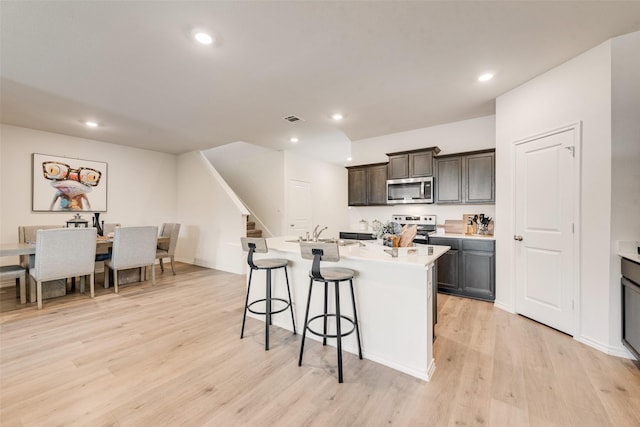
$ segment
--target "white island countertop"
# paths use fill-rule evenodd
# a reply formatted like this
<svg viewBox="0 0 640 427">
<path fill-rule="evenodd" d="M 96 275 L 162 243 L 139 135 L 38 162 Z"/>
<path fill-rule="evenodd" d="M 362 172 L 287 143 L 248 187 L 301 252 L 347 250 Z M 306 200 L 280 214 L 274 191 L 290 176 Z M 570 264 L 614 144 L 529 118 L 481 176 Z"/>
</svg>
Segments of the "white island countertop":
<svg viewBox="0 0 640 427">
<path fill-rule="evenodd" d="M 358 241 L 339 246 L 340 258 L 396 264 L 404 264 L 408 266 L 414 266 L 423 267 L 432 264 L 441 256 L 449 250 L 450 246 L 429 245 L 433 248 L 433 252 L 430 256 L 428 253 L 428 246 L 421 246 L 398 248 L 398 257 L 393 257 L 384 250 L 391 250 L 391 248 L 379 244 L 374 241 L 362 241 L 359 244 Z M 299 253 L 300 249 L 299 243 L 294 236 L 289 237 L 275 237 L 267 239 L 269 249 L 277 250 L 282 252 Z"/>
<path fill-rule="evenodd" d="M 398 248 L 399 256 L 393 257 L 384 251 L 392 249 L 370 241 L 346 241 L 350 244 L 339 245 L 340 261 L 336 263 L 326 262 L 322 266 L 337 266 L 354 270 L 356 275 L 353 283 L 359 322 L 363 357 L 424 380 L 429 380 L 435 369 L 435 361 L 433 357 L 433 324 L 437 293 L 437 279 L 435 275 L 435 264 L 438 258 L 449 250 L 449 246 L 432 246 L 434 252 L 429 256 L 427 246 L 407 248 Z M 294 314 L 298 331 L 303 326 L 307 297 L 310 291 L 309 270 L 313 261 L 301 258 L 299 242 L 295 236 L 267 238 L 268 253 L 256 254 L 256 258 L 283 258 L 289 261 L 287 268 Z M 287 296 L 284 273 L 281 269 L 272 271 L 272 296 Z M 272 324 L 293 331 L 292 319 L 284 314 L 272 317 Z M 343 339 L 342 350 L 357 355 L 357 343 L 353 334 Z M 316 316 L 323 312 L 322 298 L 315 297 L 311 299 L 310 315 Z M 352 316 L 347 288 L 344 296 L 346 303 L 341 308 L 341 314 Z M 252 290 L 253 298 L 264 298 L 264 286 L 253 286 Z M 345 370 L 345 382 L 356 381 L 354 372 Z M 329 317 L 329 330 L 335 327 L 335 321 Z M 335 347 L 335 339 L 330 339 L 327 344 Z M 264 316 L 250 315 L 264 322 Z M 307 334 L 307 338 L 320 340 L 312 334 Z M 330 300 L 334 299 L 331 291 Z"/>
</svg>

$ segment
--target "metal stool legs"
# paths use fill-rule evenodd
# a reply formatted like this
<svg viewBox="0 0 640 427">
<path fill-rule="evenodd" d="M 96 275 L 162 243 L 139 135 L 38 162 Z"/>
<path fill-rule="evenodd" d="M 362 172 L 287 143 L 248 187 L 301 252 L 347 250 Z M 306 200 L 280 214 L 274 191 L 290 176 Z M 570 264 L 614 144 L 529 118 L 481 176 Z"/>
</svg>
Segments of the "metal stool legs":
<svg viewBox="0 0 640 427">
<path fill-rule="evenodd" d="M 355 302 L 355 298 L 354 294 L 353 283 L 351 279 L 350 282 L 350 288 L 352 300 L 352 305 L 354 317 L 356 335 L 357 339 L 359 355 L 359 359 L 363 359 L 361 347 L 361 343 L 359 329 L 359 324 Z"/>
<path fill-rule="evenodd" d="M 249 281 L 248 284 L 244 310 L 241 334 L 241 339 L 243 338 L 246 321 L 247 311 L 251 312 L 255 314 L 265 315 L 265 351 L 269 351 L 269 328 L 272 324 L 272 315 L 290 309 L 293 328 L 293 334 L 296 335 L 295 321 L 293 312 L 291 295 L 286 265 L 284 267 L 288 297 L 288 301 L 280 298 L 273 298 L 271 294 L 272 292 L 272 281 L 271 268 L 265 268 L 266 278 L 266 298 L 257 300 L 250 303 L 249 300 L 252 278 L 252 274 L 254 269 L 250 269 Z M 262 312 L 250 309 L 252 305 L 264 301 L 265 303 L 265 311 Z M 274 311 L 272 305 L 273 300 L 284 302 L 286 304 L 284 308 Z"/>
<path fill-rule="evenodd" d="M 292 301 L 288 277 L 287 269 L 286 267 L 284 268 L 288 294 L 290 311 L 292 321 L 292 325 L 294 330 L 294 335 L 296 335 L 296 331 L 295 322 L 292 305 Z"/>
<path fill-rule="evenodd" d="M 340 304 L 339 287 L 339 283 L 337 280 L 335 283 L 336 316 L 336 326 L 337 348 L 338 372 L 338 377 L 339 383 L 343 383 L 342 358 L 342 340 L 341 325 Z M 325 323 L 326 321 L 326 315 L 325 317 Z"/>
<path fill-rule="evenodd" d="M 349 281 L 353 312 L 354 318 L 352 319 L 342 315 L 340 309 L 340 302 L 339 281 L 334 281 L 335 296 L 336 314 L 328 314 L 328 282 L 324 281 L 324 313 L 309 319 L 309 313 L 314 279 L 311 277 L 310 282 L 305 317 L 298 365 L 301 366 L 303 357 L 305 340 L 307 330 L 312 333 L 323 338 L 323 345 L 326 345 L 326 338 L 337 338 L 337 344 L 338 378 L 339 383 L 343 383 L 342 354 L 342 337 L 349 335 L 355 331 L 357 336 L 358 352 L 359 358 L 362 359 L 362 354 L 361 345 L 355 300 L 352 280 Z M 315 331 L 309 326 L 312 321 L 321 317 L 323 318 L 323 332 L 319 333 Z M 328 317 L 334 317 L 336 320 L 336 334 L 334 335 L 327 333 L 327 321 Z M 342 331 L 341 319 L 347 320 L 353 324 L 353 329 L 344 333 Z"/>
<path fill-rule="evenodd" d="M 252 277 L 253 269 L 250 269 L 250 272 L 248 284 L 246 296 L 244 310 L 242 326 L 241 333 L 241 340 L 243 337 L 246 320 L 246 317 L 247 311 L 249 307 L 249 299 L 252 280 Z"/>
<path fill-rule="evenodd" d="M 304 348 L 304 345 L 306 336 L 306 332 L 308 328 L 308 321 L 310 305 L 311 298 L 313 286 L 313 279 L 310 279 L 310 282 L 308 295 L 305 314 L 305 318 L 303 327 L 303 331 L 301 343 L 301 347 L 299 357 L 299 361 L 298 366 L 301 366 Z M 325 327 L 324 331 L 326 336 L 326 326 Z M 326 295 L 325 300 L 326 302 Z M 326 314 L 326 307 L 325 312 Z M 325 320 L 325 326 L 326 322 Z"/>
</svg>

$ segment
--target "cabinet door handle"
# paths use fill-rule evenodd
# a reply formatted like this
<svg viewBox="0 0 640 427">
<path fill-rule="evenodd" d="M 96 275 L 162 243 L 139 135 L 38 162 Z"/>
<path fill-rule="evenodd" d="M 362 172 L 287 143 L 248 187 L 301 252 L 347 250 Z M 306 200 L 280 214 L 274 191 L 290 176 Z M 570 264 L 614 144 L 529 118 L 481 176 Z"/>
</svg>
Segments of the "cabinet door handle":
<svg viewBox="0 0 640 427">
<path fill-rule="evenodd" d="M 519 241 L 523 241 L 523 236 L 519 235 L 514 235 L 514 240 Z"/>
</svg>

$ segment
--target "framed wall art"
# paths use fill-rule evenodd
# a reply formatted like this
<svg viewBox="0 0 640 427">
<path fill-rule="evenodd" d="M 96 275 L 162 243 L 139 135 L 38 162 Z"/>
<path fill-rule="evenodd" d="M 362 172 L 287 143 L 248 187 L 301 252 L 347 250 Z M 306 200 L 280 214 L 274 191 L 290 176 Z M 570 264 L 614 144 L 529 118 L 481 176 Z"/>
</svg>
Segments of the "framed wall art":
<svg viewBox="0 0 640 427">
<path fill-rule="evenodd" d="M 96 161 L 33 153 L 32 158 L 32 210 L 48 212 L 107 212 L 107 163 Z"/>
</svg>

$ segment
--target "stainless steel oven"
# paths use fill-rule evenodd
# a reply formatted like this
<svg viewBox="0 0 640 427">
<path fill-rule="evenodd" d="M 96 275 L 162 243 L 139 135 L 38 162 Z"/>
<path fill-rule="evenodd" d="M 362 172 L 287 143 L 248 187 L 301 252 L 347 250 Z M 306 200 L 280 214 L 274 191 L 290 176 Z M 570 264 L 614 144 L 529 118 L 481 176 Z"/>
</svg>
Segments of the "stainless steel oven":
<svg viewBox="0 0 640 427">
<path fill-rule="evenodd" d="M 407 204 L 411 203 L 416 204 L 420 203 L 424 204 L 433 203 L 433 177 L 421 177 L 419 178 L 411 178 L 387 180 L 387 204 Z"/>
<path fill-rule="evenodd" d="M 429 235 L 435 233 L 437 230 L 436 219 L 436 215 L 392 215 L 392 221 L 397 223 L 402 226 L 407 225 L 416 225 L 417 229 L 417 233 L 413 241 L 414 244 L 419 245 L 429 245 Z"/>
</svg>

